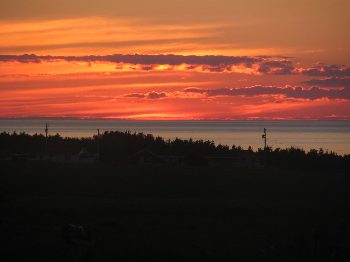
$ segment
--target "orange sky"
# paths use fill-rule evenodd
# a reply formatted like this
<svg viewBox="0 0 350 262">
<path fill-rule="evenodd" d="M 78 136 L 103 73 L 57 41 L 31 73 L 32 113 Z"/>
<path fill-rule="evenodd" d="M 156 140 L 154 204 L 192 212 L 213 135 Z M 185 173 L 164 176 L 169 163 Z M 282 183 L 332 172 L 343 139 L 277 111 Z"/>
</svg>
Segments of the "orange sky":
<svg viewBox="0 0 350 262">
<path fill-rule="evenodd" d="M 350 2 L 346 0 L 291 1 L 257 0 L 147 1 L 43 1 L 29 1 L 13 0 L 0 2 L 0 118 L 25 117 L 67 117 L 90 118 L 155 119 L 350 119 L 350 37 L 348 30 L 350 23 Z"/>
</svg>

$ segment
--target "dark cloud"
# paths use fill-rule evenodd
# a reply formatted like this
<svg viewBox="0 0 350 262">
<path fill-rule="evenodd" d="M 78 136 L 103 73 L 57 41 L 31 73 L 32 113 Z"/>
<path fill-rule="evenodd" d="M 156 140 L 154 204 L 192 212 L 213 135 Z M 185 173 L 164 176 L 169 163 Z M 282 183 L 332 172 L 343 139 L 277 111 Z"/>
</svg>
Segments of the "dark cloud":
<svg viewBox="0 0 350 262">
<path fill-rule="evenodd" d="M 71 62 L 84 62 L 91 63 L 96 62 L 123 63 L 135 65 L 140 65 L 134 69 L 145 70 L 154 70 L 155 65 L 165 65 L 174 66 L 186 64 L 186 70 L 193 70 L 199 67 L 204 71 L 213 72 L 218 72 L 231 71 L 233 66 L 244 66 L 251 69 L 254 65 L 258 64 L 258 72 L 265 74 L 292 74 L 294 68 L 292 62 L 285 58 L 277 57 L 275 58 L 267 56 L 263 57 L 245 56 L 236 56 L 208 55 L 204 56 L 190 55 L 161 54 L 157 55 L 133 54 L 125 55 L 121 54 L 103 55 L 75 56 L 39 56 L 34 54 L 26 55 L 0 55 L 0 62 L 5 62 L 14 61 L 22 63 L 29 62 L 52 62 L 60 60 Z"/>
<path fill-rule="evenodd" d="M 301 72 L 302 74 L 310 76 L 337 77 L 350 77 L 350 68 L 342 65 L 319 65 L 314 67 L 302 69 Z"/>
<path fill-rule="evenodd" d="M 136 93 L 131 93 L 133 94 L 128 94 L 124 96 L 127 97 L 140 98 L 144 98 L 146 96 L 144 94 Z"/>
<path fill-rule="evenodd" d="M 337 77 L 330 77 L 332 78 L 318 79 L 313 79 L 302 83 L 312 86 L 331 87 L 350 87 L 350 77 L 341 78 Z"/>
<path fill-rule="evenodd" d="M 184 89 L 185 92 L 200 93 L 204 93 L 208 92 L 208 89 L 204 89 L 195 87 L 189 87 Z"/>
<path fill-rule="evenodd" d="M 293 65 L 292 61 L 288 60 L 281 60 L 279 61 L 265 61 L 260 64 L 258 70 L 260 73 L 267 74 L 276 74 L 280 75 L 285 74 L 292 74 L 294 69 L 295 69 Z"/>
<path fill-rule="evenodd" d="M 26 54 L 22 55 L 0 55 L 0 62 L 9 62 L 14 61 L 22 63 L 40 63 L 42 60 L 42 58 L 34 54 Z"/>
<path fill-rule="evenodd" d="M 248 96 L 271 95 L 283 95 L 290 98 L 297 98 L 310 99 L 312 100 L 321 98 L 338 99 L 350 99 L 350 90 L 346 89 L 335 89 L 331 90 L 323 89 L 318 87 L 314 87 L 307 89 L 299 87 L 281 87 L 259 86 L 251 86 L 253 87 L 234 88 L 208 89 L 194 88 L 196 87 L 187 88 L 183 91 L 188 92 L 199 93 L 204 94 L 208 96 Z"/>
<path fill-rule="evenodd" d="M 164 92 L 155 92 L 153 91 L 147 94 L 147 98 L 152 99 L 156 99 L 166 97 L 166 93 Z"/>
<path fill-rule="evenodd" d="M 150 92 L 145 94 L 139 93 L 134 93 L 125 95 L 125 97 L 141 98 L 156 99 L 162 98 L 166 97 L 166 93 L 164 92 L 158 92 L 152 91 Z"/>
<path fill-rule="evenodd" d="M 133 54 L 90 55 L 86 56 L 41 56 L 33 54 L 26 54 L 22 55 L 0 55 L 0 62 L 9 62 L 13 61 L 23 63 L 35 63 L 60 61 L 92 63 L 97 62 L 138 65 L 135 69 L 148 71 L 154 70 L 156 65 L 165 65 L 174 66 L 186 64 L 185 70 L 193 70 L 199 67 L 202 71 L 216 72 L 232 71 L 234 66 L 243 66 L 256 69 L 258 73 L 268 75 L 286 75 L 299 74 L 307 76 L 330 77 L 350 77 L 350 68 L 339 65 L 319 65 L 308 68 L 301 68 L 295 67 L 292 60 L 288 58 L 264 56 L 240 56 L 206 55 L 204 56 L 190 55 L 159 54 L 159 55 Z"/>
<path fill-rule="evenodd" d="M 189 64 L 192 65 L 205 65 L 213 67 L 246 64 L 261 62 L 263 58 L 243 56 L 219 56 L 209 55 L 205 56 L 187 55 L 189 56 L 181 55 L 166 54 L 154 55 L 135 54 L 125 55 L 121 54 L 105 55 L 73 56 L 38 56 L 33 54 L 29 55 L 25 54 L 26 55 L 0 55 L 0 61 L 7 62 L 7 61 L 28 62 L 32 62 L 34 58 L 37 61 L 48 61 L 63 60 L 71 62 L 101 62 L 124 63 L 148 65 L 162 64 L 173 65 Z"/>
</svg>

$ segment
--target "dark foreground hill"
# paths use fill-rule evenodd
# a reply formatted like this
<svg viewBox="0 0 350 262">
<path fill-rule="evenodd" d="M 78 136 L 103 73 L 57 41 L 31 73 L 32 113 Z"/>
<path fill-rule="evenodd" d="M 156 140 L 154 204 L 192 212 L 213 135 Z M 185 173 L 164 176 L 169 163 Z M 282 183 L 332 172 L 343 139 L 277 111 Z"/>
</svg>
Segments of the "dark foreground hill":
<svg viewBox="0 0 350 262">
<path fill-rule="evenodd" d="M 230 167 L 192 166 L 172 166 L 152 164 L 132 165 L 121 163 L 96 163 L 92 164 L 72 163 L 52 163 L 40 161 L 17 162 L 11 161 L 0 161 L 1 216 L 0 220 L 1 261 L 79 261 L 112 261 L 349 261 L 350 233 L 350 176 L 344 172 L 333 172 L 289 171 L 285 169 L 234 169 Z M 83 232 L 81 241 L 71 241 L 70 237 L 79 239 L 79 230 Z"/>
</svg>

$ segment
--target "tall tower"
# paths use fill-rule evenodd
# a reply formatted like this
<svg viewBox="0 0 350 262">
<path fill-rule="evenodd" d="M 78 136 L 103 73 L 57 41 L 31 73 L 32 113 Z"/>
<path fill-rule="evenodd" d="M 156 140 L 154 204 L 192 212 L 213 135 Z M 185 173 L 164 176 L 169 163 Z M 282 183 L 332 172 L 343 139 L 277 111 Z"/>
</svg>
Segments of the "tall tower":
<svg viewBox="0 0 350 262">
<path fill-rule="evenodd" d="M 267 146 L 267 132 L 266 128 L 264 128 L 264 132 L 262 136 L 262 138 L 264 141 L 264 150 L 266 150 Z"/>
</svg>

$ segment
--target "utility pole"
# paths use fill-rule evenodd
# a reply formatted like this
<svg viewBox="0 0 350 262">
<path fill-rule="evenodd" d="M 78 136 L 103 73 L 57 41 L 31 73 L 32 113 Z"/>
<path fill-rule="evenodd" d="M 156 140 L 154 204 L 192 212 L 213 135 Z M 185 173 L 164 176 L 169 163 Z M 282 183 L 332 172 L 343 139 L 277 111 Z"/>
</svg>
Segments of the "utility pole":
<svg viewBox="0 0 350 262">
<path fill-rule="evenodd" d="M 262 136 L 262 138 L 264 141 L 264 150 L 268 149 L 267 148 L 267 132 L 266 128 L 264 128 L 264 132 Z"/>
<path fill-rule="evenodd" d="M 46 122 L 45 133 L 45 154 L 47 157 L 48 149 L 47 150 L 48 143 L 48 125 Z"/>
<path fill-rule="evenodd" d="M 262 139 L 264 140 L 264 152 L 263 154 L 264 158 L 263 162 L 264 160 L 264 165 L 266 168 L 267 162 L 267 131 L 265 127 L 262 135 Z"/>
</svg>

